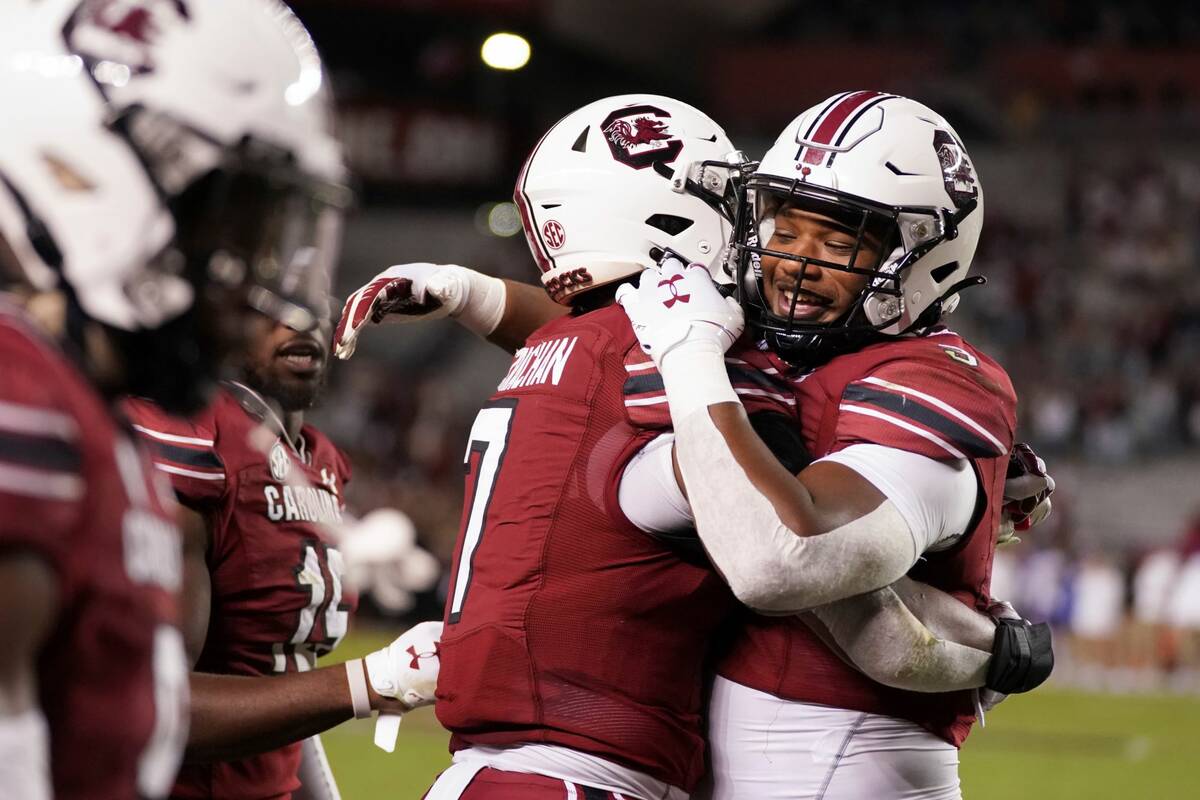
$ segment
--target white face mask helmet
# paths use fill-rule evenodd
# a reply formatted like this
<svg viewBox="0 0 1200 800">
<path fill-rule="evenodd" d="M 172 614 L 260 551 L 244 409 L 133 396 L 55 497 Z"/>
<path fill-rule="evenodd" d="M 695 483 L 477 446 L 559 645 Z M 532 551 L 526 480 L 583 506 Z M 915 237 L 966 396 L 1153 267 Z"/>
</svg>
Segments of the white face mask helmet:
<svg viewBox="0 0 1200 800">
<path fill-rule="evenodd" d="M 667 97 L 639 94 L 610 97 L 590 104 L 564 117 L 546 133 L 523 165 L 514 193 L 529 247 L 541 271 L 541 279 L 549 294 L 559 303 L 572 304 L 585 292 L 623 280 L 657 263 L 664 253 L 671 250 L 689 262 L 704 263 L 717 280 L 732 281 L 723 270 L 736 202 L 736 182 L 743 159 L 723 131 L 711 118 L 689 105 Z"/>
<path fill-rule="evenodd" d="M 984 279 L 967 277 L 983 223 L 983 194 L 977 173 L 957 134 L 945 119 L 927 107 L 910 99 L 871 90 L 838 94 L 805 111 L 787 126 L 746 184 L 746 195 L 740 206 L 735 248 L 738 265 L 738 287 L 748 324 L 772 341 L 780 355 L 811 366 L 885 336 L 926 333 L 957 305 L 959 291 Z M 865 286 L 850 309 L 834 323 L 804 322 L 788 317 L 773 312 L 765 299 L 759 260 L 763 255 L 800 262 L 794 273 L 802 277 L 804 262 L 866 276 Z M 854 253 L 871 237 L 881 253 L 873 264 L 847 258 L 855 267 L 784 253 L 771 248 L 775 213 L 786 206 L 832 218 L 858 235 Z"/>
<path fill-rule="evenodd" d="M 339 244 L 341 208 L 349 201 L 340 146 L 332 131 L 332 110 L 321 62 L 307 31 L 286 6 L 271 0 L 17 0 L 0 35 L 0 102 L 9 113 L 0 129 L 0 233 L 14 251 L 27 282 L 39 290 L 64 289 L 83 317 L 104 324 L 138 356 L 151 350 L 160 363 L 146 375 L 167 370 L 180 359 L 191 358 L 190 370 L 215 368 L 204 345 L 204 328 L 223 315 L 220 309 L 197 310 L 215 298 L 213 288 L 299 330 L 312 328 L 326 308 L 330 274 Z M 191 339 L 170 344 L 171 333 Z"/>
</svg>

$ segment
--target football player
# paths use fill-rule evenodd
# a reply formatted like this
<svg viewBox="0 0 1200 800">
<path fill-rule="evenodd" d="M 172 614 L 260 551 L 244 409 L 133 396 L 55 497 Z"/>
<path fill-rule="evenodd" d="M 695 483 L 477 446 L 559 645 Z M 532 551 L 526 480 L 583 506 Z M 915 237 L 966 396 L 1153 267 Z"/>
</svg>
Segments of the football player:
<svg viewBox="0 0 1200 800">
<path fill-rule="evenodd" d="M 19 798 L 124 798 L 165 796 L 175 777 L 187 731 L 187 665 L 180 629 L 181 542 L 169 487 L 155 472 L 114 403 L 123 392 L 144 395 L 176 413 L 192 413 L 210 396 L 221 355 L 239 343 L 247 304 L 295 323 L 313 314 L 282 289 L 303 277 L 302 269 L 242 270 L 230 257 L 241 244 L 276 251 L 293 219 L 262 205 L 267 175 L 294 156 L 289 144 L 312 141 L 297 169 L 309 186 L 334 177 L 336 145 L 325 132 L 319 75 L 297 24 L 274 2 L 234 0 L 117 3 L 82 0 L 7 3 L 0 35 L 0 99 L 8 113 L 0 130 L 0 479 L 0 604 L 10 636 L 0 681 L 0 793 Z M 320 204 L 298 183 L 276 194 L 288 206 Z M 252 242 L 232 235 L 262 225 Z"/>
<path fill-rule="evenodd" d="M 185 763 L 172 796 L 262 798 L 292 795 L 303 784 L 307 797 L 335 796 L 313 792 L 335 786 L 317 734 L 354 716 L 369 717 L 373 708 L 396 714 L 432 699 L 438 623 L 422 624 L 364 662 L 357 659 L 344 666 L 316 669 L 316 659 L 334 649 L 345 634 L 357 600 L 345 582 L 347 567 L 341 547 L 356 545 L 342 497 L 351 471 L 343 453 L 303 417 L 323 386 L 330 326 L 327 306 L 316 331 L 301 331 L 278 322 L 252 341 L 240 364 L 240 380 L 225 381 L 211 406 L 184 421 L 140 399 L 127 404 L 128 413 L 151 451 L 156 467 L 170 478 L 190 526 L 200 534 L 199 558 L 189 562 L 188 607 L 195 611 L 186 628 L 191 663 L 192 724 Z M 420 550 L 393 555 L 413 559 L 433 557 Z M 427 589 L 437 570 L 427 570 L 418 589 Z"/>
<path fill-rule="evenodd" d="M 948 121 L 918 102 L 876 91 L 837 94 L 801 114 L 785 129 L 746 184 L 736 237 L 738 305 L 718 292 L 704 267 L 673 261 L 618 294 L 644 347 L 658 365 L 676 434 L 675 455 L 703 546 L 743 604 L 778 616 L 819 606 L 847 591 L 868 591 L 908 573 L 979 611 L 988 611 L 990 570 L 1015 424 L 1016 396 L 1004 369 L 941 324 L 963 289 L 982 280 L 967 276 L 982 225 L 983 197 L 975 167 Z M 719 667 L 709 715 L 716 798 L 907 796 L 925 798 L 959 798 L 957 750 L 977 716 L 973 693 L 921 694 L 882 685 L 846 664 L 797 617 L 747 616 Z M 726 368 L 726 352 L 742 332 L 743 308 L 752 346 L 739 345 L 733 357 L 773 377 L 773 385 L 795 397 L 800 435 L 816 460 L 797 473 L 782 467 L 756 433 Z M 1030 634 L 1034 670 L 1044 679 L 1050 665 L 1048 630 L 1028 630 L 1020 620 L 998 620 L 997 648 L 1018 628 Z M 996 659 L 988 678 L 993 689 L 1007 682 Z M 1025 674 L 1012 684 L 1025 690 L 1038 682 Z"/>
<path fill-rule="evenodd" d="M 732 146 L 714 123 L 695 110 L 666 98 L 641 96 L 604 100 L 566 117 L 541 140 L 519 178 L 516 197 L 548 290 L 577 311 L 532 333 L 473 428 L 467 454 L 467 500 L 448 601 L 438 708 L 439 719 L 454 731 L 455 764 L 434 786 L 429 797 L 531 797 L 612 792 L 631 797 L 685 797 L 705 769 L 699 716 L 703 665 L 709 637 L 734 607 L 727 589 L 697 551 L 680 556 L 680 518 L 688 507 L 670 471 L 670 421 L 656 373 L 611 302 L 618 282 L 643 270 L 668 248 L 718 266 L 730 231 Z M 940 622 L 965 625 L 977 649 L 932 637 L 890 590 L 828 612 L 833 636 L 849 658 L 882 680 L 919 689 L 982 686 L 996 626 L 953 600 L 922 609 Z M 404 265 L 385 272 L 348 300 L 335 345 L 347 355 L 361 326 L 392 313 L 448 313 L 494 341 L 516 339 L 504 330 L 513 302 L 509 285 L 456 266 Z M 794 398 L 741 369 L 743 395 L 780 456 L 798 470 L 806 462 L 801 441 L 791 434 Z M 882 632 L 895 637 L 890 653 L 871 646 Z M 521 313 L 557 317 L 544 303 Z M 934 596 L 917 590 L 907 592 L 919 605 Z"/>
<path fill-rule="evenodd" d="M 195 533 L 184 563 L 186 664 L 191 664 L 191 725 L 183 768 L 172 790 L 172 797 L 277 798 L 297 792 L 303 750 L 308 797 L 337 794 L 315 734 L 352 717 L 367 717 L 379 709 L 395 715 L 432 698 L 438 624 L 420 625 L 382 650 L 335 668 L 315 669 L 315 659 L 333 649 L 344 635 L 356 600 L 343 584 L 346 565 L 337 544 L 363 544 L 351 536 L 341 543 L 348 462 L 325 436 L 302 420 L 323 382 L 330 325 L 327 293 L 345 195 L 340 146 L 328 128 L 332 113 L 317 51 L 301 23 L 277 0 L 253 0 L 246 11 L 231 12 L 233 0 L 196 7 L 171 3 L 97 4 L 96 17 L 118 30 L 125 46 L 137 52 L 141 37 L 173 37 L 194 29 L 207 38 L 193 45 L 223 55 L 214 82 L 240 92 L 232 81 L 246 63 L 265 73 L 247 72 L 243 103 L 255 113 L 238 129 L 219 95 L 200 94 L 187 122 L 196 128 L 178 132 L 156 118 L 149 133 L 233 140 L 228 152 L 220 151 L 205 204 L 225 211 L 218 219 L 192 232 L 196 246 L 212 251 L 207 269 L 221 275 L 274 275 L 280 292 L 254 286 L 246 296 L 256 323 L 238 357 L 239 380 L 225 382 L 203 411 L 185 418 L 137 387 L 124 409 L 184 507 L 185 529 Z M 183 75 L 188 64 L 175 64 L 156 51 L 144 56 L 145 65 Z M 241 159 L 254 169 L 227 175 L 222 165 Z M 196 78 L 174 94 L 212 89 Z M 419 550 L 389 554 L 413 560 L 433 558 Z M 431 568 L 424 569 L 425 584 L 437 577 Z M 203 102 L 220 112 L 203 117 Z"/>
</svg>

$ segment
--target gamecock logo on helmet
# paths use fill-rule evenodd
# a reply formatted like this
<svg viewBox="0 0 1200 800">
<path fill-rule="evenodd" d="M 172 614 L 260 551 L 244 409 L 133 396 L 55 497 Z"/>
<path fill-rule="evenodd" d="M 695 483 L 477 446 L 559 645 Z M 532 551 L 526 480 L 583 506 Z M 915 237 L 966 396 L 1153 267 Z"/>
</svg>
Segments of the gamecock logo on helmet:
<svg viewBox="0 0 1200 800">
<path fill-rule="evenodd" d="M 151 52 L 168 29 L 189 20 L 190 16 L 184 0 L 86 0 L 80 4 L 68 26 L 67 37 L 74 50 L 93 59 L 113 62 L 127 66 L 134 75 L 154 71 L 155 65 Z"/>
<path fill-rule="evenodd" d="M 682 149 L 683 143 L 670 132 L 670 114 L 650 105 L 638 105 L 615 110 L 602 122 L 602 131 L 615 160 L 637 169 L 653 166 L 659 171 L 666 173 L 659 165 L 664 165 L 674 160 Z"/>
<path fill-rule="evenodd" d="M 942 170 L 946 191 L 958 208 L 978 196 L 978 187 L 974 169 L 962 148 L 949 132 L 937 129 L 934 136 L 934 147 L 937 153 Z"/>
</svg>

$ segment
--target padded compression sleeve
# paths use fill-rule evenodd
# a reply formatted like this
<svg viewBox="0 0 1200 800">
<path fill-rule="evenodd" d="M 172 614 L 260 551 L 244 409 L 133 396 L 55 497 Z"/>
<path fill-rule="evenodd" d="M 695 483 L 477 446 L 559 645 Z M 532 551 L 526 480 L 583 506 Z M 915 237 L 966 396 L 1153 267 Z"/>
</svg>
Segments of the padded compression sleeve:
<svg viewBox="0 0 1200 800">
<path fill-rule="evenodd" d="M 936 636 L 915 616 L 890 586 L 876 591 L 816 608 L 812 612 L 846 656 L 861 672 L 876 681 L 895 688 L 923 692 L 942 692 L 976 688 L 985 684 L 991 653 Z M 939 592 L 933 594 L 963 608 L 962 604 L 948 595 Z M 982 624 L 994 629 L 994 624 L 982 615 L 978 615 Z"/>
<path fill-rule="evenodd" d="M 885 501 L 873 511 L 834 531 L 810 537 L 799 537 L 783 524 L 771 503 L 756 489 L 734 457 L 704 407 L 680 419 L 675 417 L 677 457 L 696 521 L 698 533 L 709 555 L 741 602 L 764 613 L 789 614 L 881 588 L 903 576 L 919 557 L 906 521 L 891 501 Z M 836 569 L 837 565 L 852 565 L 854 570 Z"/>
</svg>

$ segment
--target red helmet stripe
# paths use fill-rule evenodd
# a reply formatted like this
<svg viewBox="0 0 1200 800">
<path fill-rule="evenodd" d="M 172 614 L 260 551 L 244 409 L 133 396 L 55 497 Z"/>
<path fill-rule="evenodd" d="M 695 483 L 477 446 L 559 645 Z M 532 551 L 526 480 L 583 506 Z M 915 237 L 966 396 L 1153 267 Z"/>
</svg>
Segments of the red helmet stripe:
<svg viewBox="0 0 1200 800">
<path fill-rule="evenodd" d="M 821 119 L 809 141 L 815 144 L 830 144 L 834 136 L 839 129 L 854 112 L 870 101 L 883 94 L 876 91 L 859 91 L 851 94 L 838 103 Z M 808 147 L 803 159 L 804 163 L 819 165 L 826 151 L 818 148 Z"/>
<path fill-rule="evenodd" d="M 535 222 L 530 202 L 525 192 L 525 186 L 529 167 L 549 132 L 549 130 L 537 143 L 523 165 L 517 179 L 513 197 L 519 213 L 526 238 L 538 267 L 542 273 L 546 273 L 556 266 L 541 237 L 541 233 Z"/>
</svg>

